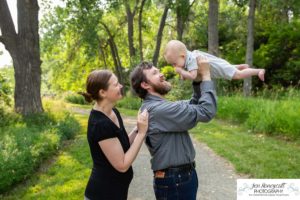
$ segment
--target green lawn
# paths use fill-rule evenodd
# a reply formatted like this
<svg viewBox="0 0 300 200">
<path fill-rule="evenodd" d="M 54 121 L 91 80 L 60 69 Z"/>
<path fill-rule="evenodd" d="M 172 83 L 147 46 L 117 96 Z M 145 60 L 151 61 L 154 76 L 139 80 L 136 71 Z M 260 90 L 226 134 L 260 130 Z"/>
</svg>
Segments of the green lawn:
<svg viewBox="0 0 300 200">
<path fill-rule="evenodd" d="M 253 178 L 300 178 L 300 147 L 298 142 L 289 142 L 276 138 L 258 134 L 254 134 L 240 126 L 229 124 L 219 120 L 214 120 L 207 124 L 200 124 L 195 128 L 192 131 L 198 140 L 205 143 L 218 154 L 229 160 L 234 165 L 237 172 L 248 174 Z"/>
<path fill-rule="evenodd" d="M 261 135 L 252 134 L 245 129 L 236 125 L 229 124 L 218 120 L 214 120 L 207 124 L 200 124 L 191 131 L 196 138 L 205 143 L 220 155 L 229 160 L 235 167 L 238 172 L 248 174 L 253 178 L 300 178 L 300 156 L 299 152 L 300 148 L 296 143 L 289 142 Z M 8 195 L 0 197 L 2 199 L 82 199 L 92 164 L 86 138 L 86 124 L 88 115 L 83 115 L 75 114 L 76 118 L 80 121 L 82 128 L 81 134 L 77 135 L 75 139 L 58 153 L 56 157 L 44 164 L 41 171 L 35 174 L 25 183 L 21 184 L 11 191 Z M 136 116 L 137 111 L 123 109 L 119 109 L 123 116 L 128 115 Z M 91 108 L 85 106 L 79 108 Z"/>
</svg>

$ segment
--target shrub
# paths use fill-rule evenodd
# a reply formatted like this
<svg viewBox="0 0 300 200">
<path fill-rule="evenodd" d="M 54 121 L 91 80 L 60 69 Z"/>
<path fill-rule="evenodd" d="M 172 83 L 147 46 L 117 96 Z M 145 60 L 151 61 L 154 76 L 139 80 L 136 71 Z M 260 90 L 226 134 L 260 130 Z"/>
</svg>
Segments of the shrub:
<svg viewBox="0 0 300 200">
<path fill-rule="evenodd" d="M 44 113 L 31 115 L 23 118 L 19 116 L 17 122 L 8 124 L 10 126 L 0 127 L 0 138 L 1 136 L 0 145 L 0 193 L 4 192 L 14 184 L 25 179 L 31 175 L 42 162 L 45 159 L 56 152 L 63 140 L 73 138 L 80 128 L 79 123 L 68 112 L 64 112 L 62 108 L 65 107 L 60 103 L 60 112 L 57 104 L 55 108 L 55 112 L 50 112 L 48 111 Z M 47 111 L 50 108 L 46 108 Z"/>
<path fill-rule="evenodd" d="M 122 99 L 123 100 L 118 101 L 117 106 L 118 107 L 130 109 L 134 110 L 138 110 L 140 107 L 142 103 L 140 98 L 136 97 L 133 97 L 129 95 L 128 95 Z"/>
<path fill-rule="evenodd" d="M 66 101 L 74 104 L 86 105 L 90 103 L 86 102 L 83 96 L 78 94 L 68 94 L 65 98 Z"/>
</svg>

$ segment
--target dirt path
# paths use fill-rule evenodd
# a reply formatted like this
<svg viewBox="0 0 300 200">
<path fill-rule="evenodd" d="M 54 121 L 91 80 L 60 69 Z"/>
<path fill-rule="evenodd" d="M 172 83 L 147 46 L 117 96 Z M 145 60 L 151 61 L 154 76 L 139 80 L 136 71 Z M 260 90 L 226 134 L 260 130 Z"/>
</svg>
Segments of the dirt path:
<svg viewBox="0 0 300 200">
<path fill-rule="evenodd" d="M 233 167 L 224 159 L 217 155 L 208 147 L 204 144 L 193 140 L 194 142 L 196 153 L 196 168 L 198 175 L 199 181 L 199 185 L 197 199 L 200 200 L 232 200 L 236 199 L 236 179 L 241 177 L 236 174 Z M 129 200 L 150 200 L 155 199 L 153 190 L 152 185 L 152 172 L 150 168 L 150 155 L 145 145 L 144 144 L 136 160 L 133 165 L 135 176 L 130 186 L 129 193 Z M 135 124 L 135 118 L 129 117 L 124 118 L 124 123 L 128 132 Z"/>
<path fill-rule="evenodd" d="M 197 141 L 193 140 L 196 152 L 196 168 L 199 181 L 199 185 L 197 197 L 197 200 L 232 200 L 236 199 L 236 179 L 241 177 L 235 173 L 234 169 L 229 162 L 217 155 L 208 147 L 204 144 Z M 153 179 L 152 178 L 153 174 L 150 168 L 150 155 L 144 143 L 140 152 L 136 160 L 133 165 L 134 171 L 134 178 L 130 186 L 128 200 L 155 200 L 152 184 Z M 134 117 L 123 116 L 123 121 L 128 132 L 135 126 L 136 122 Z M 81 109 L 75 108 L 72 111 L 82 114 L 88 114 L 89 111 Z"/>
</svg>

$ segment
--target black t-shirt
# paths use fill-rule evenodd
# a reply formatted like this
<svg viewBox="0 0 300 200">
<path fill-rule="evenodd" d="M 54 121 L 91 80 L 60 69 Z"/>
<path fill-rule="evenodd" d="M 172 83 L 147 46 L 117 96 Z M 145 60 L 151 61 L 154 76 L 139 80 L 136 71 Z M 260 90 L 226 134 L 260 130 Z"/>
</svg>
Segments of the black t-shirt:
<svg viewBox="0 0 300 200">
<path fill-rule="evenodd" d="M 107 139 L 117 137 L 119 140 L 125 153 L 130 148 L 130 144 L 129 139 L 123 124 L 120 114 L 117 109 L 113 109 L 118 119 L 120 128 L 109 118 L 103 113 L 99 111 L 93 109 L 90 114 L 88 124 L 88 128 L 87 137 L 93 162 L 93 169 L 85 193 L 86 197 L 93 199 L 126 199 L 127 197 L 128 188 L 133 176 L 133 171 L 131 166 L 125 173 L 118 172 L 110 163 L 103 152 L 98 142 Z"/>
</svg>

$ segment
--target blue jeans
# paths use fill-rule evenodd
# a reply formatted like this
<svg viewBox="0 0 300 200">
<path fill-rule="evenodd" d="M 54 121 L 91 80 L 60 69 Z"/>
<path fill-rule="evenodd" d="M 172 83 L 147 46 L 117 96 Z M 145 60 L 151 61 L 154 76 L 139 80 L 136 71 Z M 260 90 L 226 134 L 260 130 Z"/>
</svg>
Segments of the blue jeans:
<svg viewBox="0 0 300 200">
<path fill-rule="evenodd" d="M 196 200 L 197 191 L 198 187 L 198 178 L 195 169 L 191 169 L 186 171 L 168 170 L 166 171 L 163 178 L 159 177 L 154 177 L 154 179 L 153 183 L 155 195 L 157 200 Z"/>
</svg>

